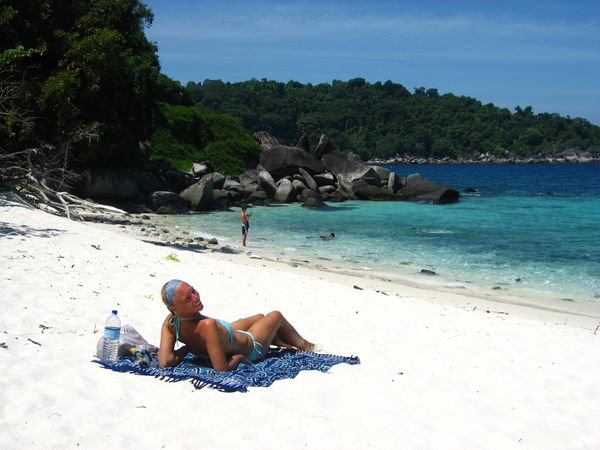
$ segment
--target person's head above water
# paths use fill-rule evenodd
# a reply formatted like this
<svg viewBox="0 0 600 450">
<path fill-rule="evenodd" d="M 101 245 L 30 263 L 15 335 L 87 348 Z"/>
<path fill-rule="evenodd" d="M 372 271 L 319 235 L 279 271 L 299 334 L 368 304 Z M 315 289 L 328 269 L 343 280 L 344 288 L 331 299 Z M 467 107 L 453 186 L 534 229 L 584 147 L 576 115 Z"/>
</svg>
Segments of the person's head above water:
<svg viewBox="0 0 600 450">
<path fill-rule="evenodd" d="M 185 317 L 199 313 L 203 308 L 199 293 L 189 284 L 181 280 L 173 279 L 163 285 L 161 292 L 161 297 L 163 302 L 172 313 Z"/>
</svg>

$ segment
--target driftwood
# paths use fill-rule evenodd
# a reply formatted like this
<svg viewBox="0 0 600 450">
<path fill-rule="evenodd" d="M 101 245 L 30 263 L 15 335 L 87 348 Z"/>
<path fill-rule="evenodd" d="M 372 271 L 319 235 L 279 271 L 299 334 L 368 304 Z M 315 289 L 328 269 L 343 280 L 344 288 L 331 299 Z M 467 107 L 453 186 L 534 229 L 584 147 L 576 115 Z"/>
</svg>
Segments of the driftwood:
<svg viewBox="0 0 600 450">
<path fill-rule="evenodd" d="M 78 180 L 78 175 L 69 169 L 69 164 L 72 158 L 71 150 L 74 145 L 85 141 L 89 143 L 98 138 L 98 123 L 82 125 L 74 131 L 62 142 L 57 145 L 39 143 L 36 147 L 21 149 L 10 148 L 9 142 L 4 143 L 0 142 L 0 186 L 10 187 L 24 198 L 38 208 L 47 208 L 56 213 L 72 218 L 84 219 L 82 213 L 96 213 L 104 211 L 119 212 L 124 211 L 83 200 L 66 191 Z M 10 132 L 11 126 L 26 127 L 41 119 L 34 116 L 21 100 L 28 88 L 26 78 L 26 70 L 21 74 L 8 69 L 0 70 L 0 125 L 5 125 Z"/>
</svg>

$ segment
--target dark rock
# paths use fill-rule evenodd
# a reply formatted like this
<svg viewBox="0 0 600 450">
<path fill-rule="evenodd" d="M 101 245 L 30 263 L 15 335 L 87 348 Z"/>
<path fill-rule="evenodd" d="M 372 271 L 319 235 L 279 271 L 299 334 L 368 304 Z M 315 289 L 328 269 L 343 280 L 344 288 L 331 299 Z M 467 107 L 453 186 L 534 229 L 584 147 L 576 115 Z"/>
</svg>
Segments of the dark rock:
<svg viewBox="0 0 600 450">
<path fill-rule="evenodd" d="M 308 172 L 306 172 L 303 168 L 299 167 L 298 170 L 301 176 L 302 176 L 305 183 L 308 188 L 314 191 L 318 191 L 318 185 Z"/>
<path fill-rule="evenodd" d="M 230 178 L 226 178 L 222 187 L 220 188 L 227 190 L 238 190 L 243 189 L 243 187 L 240 182 L 234 180 Z"/>
<path fill-rule="evenodd" d="M 352 183 L 352 191 L 359 200 L 375 200 L 379 201 L 388 200 L 403 200 L 407 198 L 402 195 L 396 195 L 393 191 L 366 183 L 364 180 L 357 180 Z"/>
<path fill-rule="evenodd" d="M 308 136 L 304 133 L 299 140 L 296 146 L 296 147 L 301 149 L 307 152 L 308 153 L 310 153 L 310 144 Z"/>
<path fill-rule="evenodd" d="M 429 202 L 435 204 L 447 204 L 454 203 L 458 201 L 460 196 L 459 192 L 448 186 L 440 186 L 439 188 L 429 193 L 420 195 L 415 197 L 415 200 L 420 201 Z"/>
<path fill-rule="evenodd" d="M 255 203 L 257 202 L 262 203 L 268 198 L 266 193 L 263 191 L 257 190 L 259 191 L 252 192 L 249 197 L 249 201 Z"/>
<path fill-rule="evenodd" d="M 156 214 L 163 215 L 174 215 L 178 214 L 177 210 L 169 206 L 161 206 L 156 210 Z"/>
<path fill-rule="evenodd" d="M 204 163 L 193 163 L 192 166 L 192 175 L 196 177 L 201 177 L 209 173 L 210 173 L 210 169 L 207 164 L 203 162 Z"/>
<path fill-rule="evenodd" d="M 292 201 L 295 197 L 295 190 L 292 183 L 289 179 L 283 179 L 278 182 L 278 186 L 276 191 L 274 195 L 274 201 L 281 203 L 288 203 Z"/>
<path fill-rule="evenodd" d="M 442 204 L 453 203 L 458 201 L 460 195 L 457 191 L 446 185 L 438 185 L 425 178 L 419 174 L 410 174 L 406 180 L 406 186 L 402 188 L 401 192 L 406 195 L 409 199 L 413 199 L 419 201 L 425 201 L 437 204 Z"/>
<path fill-rule="evenodd" d="M 321 173 L 313 175 L 313 178 L 318 185 L 318 186 L 335 185 L 336 183 L 335 178 L 333 174 L 328 172 L 323 172 L 325 173 Z"/>
<path fill-rule="evenodd" d="M 307 197 L 304 201 L 302 206 L 306 207 L 317 208 L 321 208 L 326 206 L 324 202 L 319 198 L 313 197 Z"/>
<path fill-rule="evenodd" d="M 381 181 L 381 183 L 387 185 L 390 175 L 392 172 L 390 170 L 380 166 L 368 166 L 370 167 L 377 173 Z"/>
<path fill-rule="evenodd" d="M 333 193 L 338 189 L 334 186 L 330 185 L 325 185 L 327 186 L 322 186 L 318 188 L 318 192 L 322 195 L 334 194 Z"/>
<path fill-rule="evenodd" d="M 380 178 L 374 169 L 362 163 L 341 158 L 332 154 L 328 154 L 323 157 L 323 161 L 327 169 L 337 177 L 339 183 L 345 189 L 351 191 L 353 182 L 360 179 L 375 186 L 380 186 Z"/>
<path fill-rule="evenodd" d="M 249 169 L 244 172 L 245 173 L 240 174 L 239 178 L 240 184 L 241 184 L 246 187 L 251 184 L 257 184 L 258 182 L 258 171 L 254 169 Z"/>
<path fill-rule="evenodd" d="M 265 191 L 269 198 L 273 198 L 277 190 L 277 187 L 273 178 L 270 173 L 266 170 L 258 170 L 258 186 L 264 191 Z"/>
<path fill-rule="evenodd" d="M 97 199 L 101 198 L 124 199 L 131 199 L 137 197 L 140 192 L 138 187 L 138 183 L 134 172 L 129 170 L 110 170 L 95 170 L 93 171 L 87 170 L 82 173 L 81 181 L 78 187 L 78 191 L 82 197 L 89 197 Z"/>
<path fill-rule="evenodd" d="M 437 273 L 431 270 L 427 269 L 423 269 L 419 272 L 426 275 L 437 275 Z"/>
<path fill-rule="evenodd" d="M 321 200 L 321 195 L 317 192 L 311 190 L 307 188 L 301 192 L 299 196 L 299 200 L 303 202 L 307 199 L 310 198 L 315 198 L 319 200 Z"/>
<path fill-rule="evenodd" d="M 278 140 L 269 133 L 264 131 L 256 132 L 252 135 L 262 146 L 263 150 L 267 150 L 275 146 L 279 146 L 280 144 Z"/>
<path fill-rule="evenodd" d="M 468 187 L 464 189 L 463 192 L 468 193 L 475 193 L 479 192 L 478 190 L 472 187 Z"/>
<path fill-rule="evenodd" d="M 329 138 L 325 135 L 321 135 L 318 145 L 315 151 L 315 158 L 320 159 L 326 154 L 330 153 L 333 151 L 333 147 L 331 142 Z"/>
<path fill-rule="evenodd" d="M 146 200 L 147 205 L 153 210 L 157 211 L 161 206 L 166 206 L 176 211 L 183 211 L 188 209 L 190 205 L 187 200 L 182 197 L 177 193 L 168 191 L 157 191 L 151 193 Z"/>
<path fill-rule="evenodd" d="M 305 182 L 295 179 L 292 182 L 292 184 L 297 193 L 299 193 L 308 188 L 307 187 L 304 183 Z"/>
<path fill-rule="evenodd" d="M 324 171 L 323 163 L 310 154 L 303 150 L 295 147 L 276 146 L 264 151 L 260 155 L 260 164 L 272 175 L 274 179 L 279 179 L 286 176 L 290 176 L 298 172 L 299 166 L 310 173 L 318 173 Z"/>
<path fill-rule="evenodd" d="M 162 172 L 167 184 L 170 188 L 169 190 L 180 192 L 184 190 L 192 185 L 198 181 L 198 179 L 187 173 L 175 169 L 171 169 L 164 172 Z"/>
<path fill-rule="evenodd" d="M 205 175 L 201 178 L 201 180 L 208 179 L 208 178 L 212 179 L 213 187 L 215 189 L 222 189 L 224 185 L 225 181 L 225 176 L 217 172 L 212 172 L 212 173 Z"/>
<path fill-rule="evenodd" d="M 207 178 L 197 182 L 180 193 L 181 197 L 189 201 L 193 209 L 197 211 L 209 210 L 213 199 L 213 186 L 211 178 Z"/>
</svg>

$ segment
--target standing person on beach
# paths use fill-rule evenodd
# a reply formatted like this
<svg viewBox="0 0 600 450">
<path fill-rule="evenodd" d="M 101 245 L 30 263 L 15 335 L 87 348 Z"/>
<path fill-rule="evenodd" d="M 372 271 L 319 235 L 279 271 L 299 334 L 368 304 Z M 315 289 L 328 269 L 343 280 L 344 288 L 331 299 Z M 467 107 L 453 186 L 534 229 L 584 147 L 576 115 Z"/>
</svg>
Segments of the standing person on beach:
<svg viewBox="0 0 600 450">
<path fill-rule="evenodd" d="M 250 224 L 249 223 L 249 219 L 251 216 L 250 214 L 246 214 L 247 207 L 242 205 L 241 209 L 240 216 L 242 224 L 242 240 L 243 246 L 246 246 L 246 243 L 247 235 L 249 231 Z"/>
<path fill-rule="evenodd" d="M 161 366 L 175 366 L 190 352 L 199 355 L 208 355 L 214 369 L 220 371 L 229 371 L 235 369 L 239 363 L 255 362 L 264 358 L 271 344 L 279 346 L 296 348 L 300 350 L 315 350 L 315 345 L 304 339 L 279 311 L 273 311 L 265 315 L 259 314 L 232 322 L 218 320 L 202 315 L 203 305 L 198 292 L 189 284 L 180 280 L 170 280 L 161 288 L 161 297 L 170 312 L 162 324 L 158 361 Z M 176 341 L 183 342 L 184 346 L 175 350 Z"/>
</svg>

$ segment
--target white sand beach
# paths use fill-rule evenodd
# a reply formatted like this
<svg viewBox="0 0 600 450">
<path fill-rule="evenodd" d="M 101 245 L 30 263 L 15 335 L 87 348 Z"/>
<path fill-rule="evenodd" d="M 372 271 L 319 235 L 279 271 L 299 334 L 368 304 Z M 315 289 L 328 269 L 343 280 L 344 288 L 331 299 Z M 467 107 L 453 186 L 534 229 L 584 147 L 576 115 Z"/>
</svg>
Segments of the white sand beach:
<svg viewBox="0 0 600 450">
<path fill-rule="evenodd" d="M 58 217 L 0 198 L 0 347 L 0 448 L 122 448 L 157 449 L 200 448 L 291 449 L 600 449 L 600 330 L 598 309 L 580 315 L 494 302 L 494 294 L 393 283 L 314 270 L 237 254 L 186 251 L 147 243 L 115 230 Z M 230 320 L 260 312 L 280 309 L 305 337 L 322 345 L 326 353 L 360 356 L 361 365 L 336 364 L 328 373 L 302 371 L 295 379 L 277 381 L 268 388 L 251 388 L 245 393 L 224 393 L 210 388 L 196 389 L 188 382 L 169 383 L 154 378 L 111 371 L 91 362 L 108 313 L 117 308 L 123 324 L 131 324 L 151 343 L 158 344 L 161 323 L 167 312 L 160 299 L 160 287 L 172 277 L 188 281 L 200 291 L 207 315 Z"/>
</svg>

